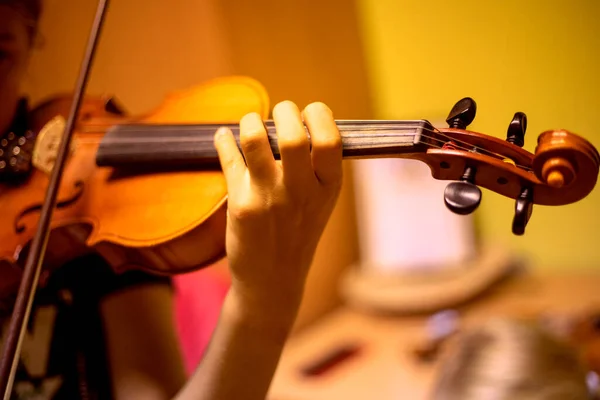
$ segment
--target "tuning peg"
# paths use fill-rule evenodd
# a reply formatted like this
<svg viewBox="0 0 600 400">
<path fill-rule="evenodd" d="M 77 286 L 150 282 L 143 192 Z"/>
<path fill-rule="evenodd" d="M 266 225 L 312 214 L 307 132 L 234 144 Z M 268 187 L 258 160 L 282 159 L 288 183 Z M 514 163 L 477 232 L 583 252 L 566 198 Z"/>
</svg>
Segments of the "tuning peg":
<svg viewBox="0 0 600 400">
<path fill-rule="evenodd" d="M 527 119 L 526 115 L 522 112 L 515 113 L 513 118 L 509 125 L 507 133 L 507 141 L 521 147 L 524 145 L 524 137 L 526 132 L 527 126 Z"/>
<path fill-rule="evenodd" d="M 450 128 L 466 129 L 467 126 L 472 123 L 475 117 L 476 113 L 476 103 L 473 99 L 469 97 L 465 97 L 456 103 L 450 112 L 446 120 Z"/>
<path fill-rule="evenodd" d="M 462 215 L 468 215 L 477 209 L 481 201 L 482 193 L 479 187 L 474 184 L 476 169 L 472 167 L 467 167 L 460 181 L 448 184 L 444 192 L 444 201 L 448 209 L 457 214 Z"/>
<path fill-rule="evenodd" d="M 533 209 L 532 194 L 531 190 L 527 188 L 523 188 L 519 196 L 516 201 L 515 208 L 515 214 L 513 219 L 512 230 L 514 234 L 520 236 L 524 234 L 526 226 L 532 214 Z"/>
<path fill-rule="evenodd" d="M 125 116 L 126 113 L 124 108 L 120 102 L 114 97 L 110 97 L 106 99 L 105 98 L 104 108 L 106 112 L 116 115 L 121 116 Z"/>
</svg>

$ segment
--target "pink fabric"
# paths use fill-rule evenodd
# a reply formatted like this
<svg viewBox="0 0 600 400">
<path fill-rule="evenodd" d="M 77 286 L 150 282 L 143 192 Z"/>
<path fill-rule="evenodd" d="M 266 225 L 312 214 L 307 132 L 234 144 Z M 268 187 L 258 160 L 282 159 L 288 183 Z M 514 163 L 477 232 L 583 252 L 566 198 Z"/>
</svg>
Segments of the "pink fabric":
<svg viewBox="0 0 600 400">
<path fill-rule="evenodd" d="M 188 374 L 192 373 L 197 367 L 208 344 L 218 321 L 223 301 L 229 287 L 229 279 L 221 273 L 209 267 L 205 269 L 174 277 L 173 281 L 177 292 L 175 300 L 175 306 L 176 324 L 184 356 L 185 367 Z"/>
</svg>

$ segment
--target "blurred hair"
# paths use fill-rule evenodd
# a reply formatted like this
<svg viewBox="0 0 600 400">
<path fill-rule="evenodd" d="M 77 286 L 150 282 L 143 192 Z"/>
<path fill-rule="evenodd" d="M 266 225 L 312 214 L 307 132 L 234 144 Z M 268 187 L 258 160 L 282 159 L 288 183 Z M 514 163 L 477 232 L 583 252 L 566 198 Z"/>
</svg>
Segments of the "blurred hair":
<svg viewBox="0 0 600 400">
<path fill-rule="evenodd" d="M 30 37 L 32 42 L 34 41 L 38 33 L 38 27 L 42 12 L 42 0 L 0 0 L 0 6 L 7 6 L 12 8 L 22 15 L 26 19 L 30 33 Z"/>
<path fill-rule="evenodd" d="M 574 349 L 551 335 L 535 324 L 522 321 L 502 319 L 494 319 L 479 327 L 459 335 L 446 357 L 430 398 L 436 400 L 587 400 L 591 399 L 586 380 L 586 371 L 582 366 Z"/>
</svg>

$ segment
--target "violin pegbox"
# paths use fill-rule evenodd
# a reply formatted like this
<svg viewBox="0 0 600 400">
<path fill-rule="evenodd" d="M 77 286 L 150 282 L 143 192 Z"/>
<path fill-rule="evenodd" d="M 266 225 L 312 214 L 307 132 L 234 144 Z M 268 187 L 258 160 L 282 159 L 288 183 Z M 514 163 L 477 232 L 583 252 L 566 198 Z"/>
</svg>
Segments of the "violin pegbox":
<svg viewBox="0 0 600 400">
<path fill-rule="evenodd" d="M 516 112 L 509 124 L 505 140 L 465 129 L 475 118 L 476 102 L 467 96 L 456 103 L 447 117 L 448 128 L 440 128 L 437 132 L 438 136 L 444 143 L 439 150 L 430 150 L 429 154 L 435 157 L 447 171 L 455 171 L 440 176 L 444 179 L 458 179 L 448 185 L 444 192 L 444 202 L 449 210 L 460 215 L 467 215 L 475 211 L 481 203 L 482 194 L 479 185 L 502 195 L 516 199 L 511 231 L 516 235 L 523 235 L 532 214 L 534 204 L 554 206 L 573 203 L 586 197 L 596 185 L 600 164 L 600 156 L 594 146 L 583 138 L 565 130 L 550 130 L 540 134 L 534 154 L 522 149 L 527 128 L 527 116 L 522 112 Z"/>
<path fill-rule="evenodd" d="M 459 215 L 468 215 L 475 211 L 481 203 L 482 193 L 479 187 L 475 185 L 475 181 L 477 170 L 477 166 L 467 164 L 460 181 L 448 184 L 444 192 L 444 201 L 448 209 Z M 454 128 L 464 130 L 472 123 L 475 118 L 477 106 L 475 101 L 469 96 L 458 101 L 451 110 L 446 120 L 450 128 Z M 522 235 L 531 216 L 533 208 L 532 197 L 532 190 L 524 185 L 516 201 L 512 228 L 513 234 Z M 524 144 L 524 138 L 527 126 L 527 118 L 523 112 L 517 112 L 509 124 L 506 141 L 521 148 Z M 504 162 L 515 165 L 514 160 L 505 157 Z M 477 153 L 477 147 L 473 147 L 470 151 Z"/>
</svg>

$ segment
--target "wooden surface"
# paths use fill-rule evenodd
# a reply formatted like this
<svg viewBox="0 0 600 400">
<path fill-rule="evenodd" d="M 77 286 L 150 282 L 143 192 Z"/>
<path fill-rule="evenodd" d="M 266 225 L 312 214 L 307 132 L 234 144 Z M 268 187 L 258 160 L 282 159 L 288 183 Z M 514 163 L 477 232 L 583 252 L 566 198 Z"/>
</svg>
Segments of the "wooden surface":
<svg viewBox="0 0 600 400">
<path fill-rule="evenodd" d="M 310 327 L 294 335 L 288 343 L 272 386 L 269 400 L 322 400 L 405 399 L 418 400 L 427 398 L 427 390 L 435 375 L 436 364 L 418 363 L 411 353 L 415 344 L 423 338 L 427 316 L 384 317 L 360 313 L 347 308 L 340 308 Z M 468 324 L 488 317 L 500 315 L 520 315 L 547 311 L 560 313 L 584 309 L 600 304 L 600 273 L 589 272 L 573 274 L 534 274 L 528 273 L 500 284 L 479 300 L 458 310 L 463 324 Z M 361 350 L 357 355 L 320 376 L 302 377 L 301 368 L 321 359 L 326 353 L 346 343 L 355 343 L 361 345 Z"/>
</svg>

